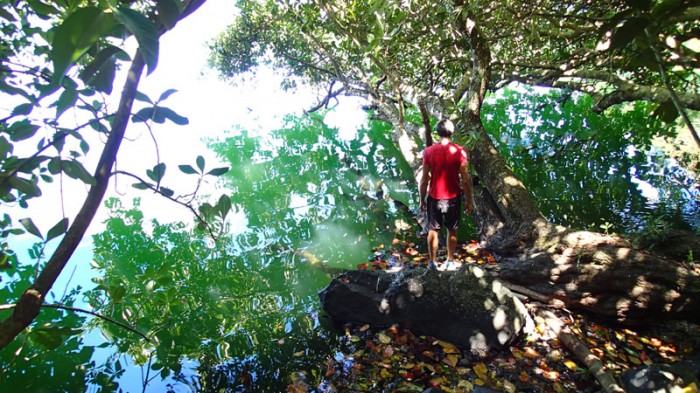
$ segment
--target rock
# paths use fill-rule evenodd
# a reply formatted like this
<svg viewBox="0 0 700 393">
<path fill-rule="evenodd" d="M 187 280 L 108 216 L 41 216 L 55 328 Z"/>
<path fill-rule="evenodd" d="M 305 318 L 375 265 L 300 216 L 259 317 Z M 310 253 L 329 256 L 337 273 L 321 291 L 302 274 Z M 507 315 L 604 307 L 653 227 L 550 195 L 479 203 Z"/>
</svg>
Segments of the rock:
<svg viewBox="0 0 700 393">
<path fill-rule="evenodd" d="M 333 280 L 319 295 L 323 308 L 330 317 L 339 322 L 354 322 L 382 328 L 397 324 L 418 333 L 434 337 L 473 351 L 506 348 L 520 337 L 526 324 L 530 318 L 523 304 L 502 284 L 484 270 L 474 265 L 464 265 L 460 270 L 443 272 L 420 268 L 391 273 L 380 271 L 355 270 L 346 272 Z"/>
<path fill-rule="evenodd" d="M 700 385 L 700 355 L 693 358 L 669 364 L 653 364 L 648 366 L 630 370 L 623 372 L 620 376 L 622 386 L 627 393 L 685 392 L 684 388 L 694 383 L 696 387 Z"/>
</svg>

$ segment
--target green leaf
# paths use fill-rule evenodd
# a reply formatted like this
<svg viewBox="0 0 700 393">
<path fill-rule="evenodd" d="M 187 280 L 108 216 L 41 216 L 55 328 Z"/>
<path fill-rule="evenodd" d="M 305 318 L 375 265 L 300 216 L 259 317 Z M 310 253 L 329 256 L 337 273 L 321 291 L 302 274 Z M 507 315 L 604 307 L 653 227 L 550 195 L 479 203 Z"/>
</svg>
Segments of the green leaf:
<svg viewBox="0 0 700 393">
<path fill-rule="evenodd" d="M 139 91 L 138 90 L 135 94 L 135 99 L 139 101 L 148 103 L 153 105 L 154 103 L 147 95 Z"/>
<path fill-rule="evenodd" d="M 49 162 L 47 166 L 50 173 L 54 175 L 58 174 L 61 170 L 61 161 L 60 157 L 52 157 Z"/>
<path fill-rule="evenodd" d="M 164 187 L 160 187 L 159 190 L 161 193 L 162 194 L 167 197 L 171 197 L 174 195 L 174 191 L 168 188 Z"/>
<path fill-rule="evenodd" d="M 140 13 L 129 8 L 123 7 L 119 7 L 115 15 L 118 21 L 124 25 L 130 33 L 134 35 L 139 45 L 139 49 L 148 68 L 148 74 L 152 73 L 157 66 L 159 50 L 159 38 L 157 29 L 150 20 Z"/>
<path fill-rule="evenodd" d="M 175 89 L 169 89 L 167 90 L 161 94 L 158 100 L 158 102 L 161 102 L 165 100 L 170 96 L 178 91 Z"/>
<path fill-rule="evenodd" d="M 158 107 L 149 107 L 147 108 L 143 108 L 141 109 L 132 116 L 132 122 L 136 123 L 141 122 L 147 122 L 152 120 L 156 121 L 154 119 L 155 111 L 154 109 Z"/>
<path fill-rule="evenodd" d="M 54 328 L 42 328 L 31 331 L 29 336 L 30 340 L 35 343 L 49 350 L 55 350 L 63 344 L 63 340 L 61 330 Z"/>
<path fill-rule="evenodd" d="M 8 132 L 10 135 L 10 139 L 15 142 L 25 140 L 35 135 L 39 128 L 39 126 L 31 124 L 29 120 L 25 119 L 14 123 L 8 128 Z"/>
<path fill-rule="evenodd" d="M 200 171 L 201 172 L 203 173 L 205 166 L 205 161 L 203 157 L 204 156 L 199 155 L 196 159 L 196 164 Z"/>
<path fill-rule="evenodd" d="M 69 222 L 68 218 L 64 218 L 61 220 L 48 231 L 46 241 L 47 242 L 57 237 L 66 233 L 68 226 L 68 222 Z"/>
<path fill-rule="evenodd" d="M 100 120 L 96 119 L 91 119 L 89 122 L 90 127 L 96 131 L 107 134 L 108 132 L 109 134 L 109 128 L 103 123 Z"/>
<path fill-rule="evenodd" d="M 12 176 L 8 181 L 10 187 L 15 189 L 23 193 L 29 197 L 37 197 L 41 195 L 41 192 L 36 183 L 36 181 L 32 181 L 15 176 Z"/>
<path fill-rule="evenodd" d="M 24 103 L 15 107 L 12 112 L 12 116 L 24 116 L 29 115 L 32 111 L 34 107 L 34 105 L 30 103 Z"/>
<path fill-rule="evenodd" d="M 168 108 L 162 107 L 157 108 L 160 110 L 163 117 L 169 120 L 178 125 L 185 125 L 189 124 L 189 122 L 188 118 L 180 115 Z"/>
<path fill-rule="evenodd" d="M 176 1 L 172 0 L 159 0 L 156 5 L 160 22 L 169 30 L 175 26 L 179 20 L 180 16 L 180 10 Z"/>
<path fill-rule="evenodd" d="M 192 166 L 188 165 L 180 165 L 177 167 L 181 170 L 180 171 L 186 174 L 198 174 L 198 173 Z"/>
<path fill-rule="evenodd" d="M 0 160 L 4 160 L 7 156 L 13 152 L 13 145 L 9 142 L 7 140 L 4 136 L 0 136 Z"/>
<path fill-rule="evenodd" d="M 79 142 L 79 146 L 84 155 L 88 153 L 89 149 L 89 145 L 86 141 L 82 140 Z"/>
<path fill-rule="evenodd" d="M 220 176 L 228 172 L 231 169 L 228 167 L 219 167 L 221 168 L 217 168 L 210 170 L 208 173 L 207 171 L 207 175 L 218 176 Z"/>
<path fill-rule="evenodd" d="M 114 286 L 116 287 L 111 287 L 110 286 L 108 295 L 112 298 L 112 302 L 117 303 L 119 303 L 124 297 L 126 293 L 126 288 L 123 286 Z"/>
<path fill-rule="evenodd" d="M 152 180 L 155 182 L 160 182 L 164 175 L 166 167 L 165 163 L 160 163 L 155 166 L 154 166 L 152 170 L 147 170 L 147 176 Z"/>
<path fill-rule="evenodd" d="M 642 17 L 634 17 L 625 21 L 613 34 L 611 39 L 610 48 L 612 50 L 620 49 L 624 48 L 632 42 L 637 37 L 642 34 L 644 30 L 649 24 L 649 19 Z"/>
<path fill-rule="evenodd" d="M 677 119 L 680 114 L 675 106 L 672 102 L 665 102 L 667 103 L 660 104 L 652 114 L 653 117 L 656 117 L 666 123 L 672 123 Z"/>
<path fill-rule="evenodd" d="M 131 186 L 133 187 L 140 190 L 145 190 L 149 189 L 149 187 L 146 183 L 140 182 L 142 183 L 136 183 Z"/>
<path fill-rule="evenodd" d="M 77 180 L 81 180 L 85 183 L 89 185 L 96 185 L 96 181 L 94 177 L 86 170 L 82 164 L 77 161 L 73 160 L 63 160 L 61 161 L 63 172 L 67 175 L 72 178 Z"/>
<path fill-rule="evenodd" d="M 121 48 L 109 45 L 101 50 L 92 62 L 81 72 L 79 76 L 87 85 L 92 86 L 98 91 L 110 94 L 112 90 L 113 83 L 116 70 L 116 59 L 117 55 L 127 55 Z"/>
<path fill-rule="evenodd" d="M 56 17 L 62 13 L 57 9 L 51 5 L 50 5 L 38 0 L 27 0 L 27 3 L 37 15 L 42 19 L 46 20 L 52 17 Z"/>
<path fill-rule="evenodd" d="M 111 14 L 106 14 L 99 9 L 94 7 L 86 7 L 77 10 L 65 19 L 61 25 L 56 28 L 52 45 L 51 58 L 54 65 L 54 75 L 53 84 L 58 86 L 65 75 L 67 71 L 87 50 L 110 30 L 112 29 L 115 23 L 114 18 Z"/>
<path fill-rule="evenodd" d="M 14 15 L 13 15 L 7 11 L 3 8 L 0 8 L 0 18 L 4 19 L 9 22 L 16 22 L 17 20 Z"/>
<path fill-rule="evenodd" d="M 200 204 L 199 210 L 202 215 L 206 218 L 210 217 L 213 210 L 214 209 L 212 205 L 206 202 L 201 205 Z"/>
<path fill-rule="evenodd" d="M 69 108 L 73 107 L 76 103 L 78 96 L 78 91 L 72 88 L 66 88 L 62 93 L 59 98 L 55 103 L 56 109 L 56 120 Z"/>
<path fill-rule="evenodd" d="M 116 60 L 113 58 L 109 58 L 90 80 L 89 83 L 92 86 L 98 91 L 108 94 L 112 93 L 114 79 L 115 79 L 117 68 Z"/>
<path fill-rule="evenodd" d="M 34 156 L 27 158 L 18 160 L 18 172 L 30 174 L 31 173 L 38 168 L 40 164 L 49 159 L 50 158 L 46 156 L 41 155 L 39 156 Z"/>
<path fill-rule="evenodd" d="M 140 110 L 133 116 L 132 121 L 135 122 L 144 122 L 150 120 L 158 124 L 163 124 L 166 120 L 170 120 L 176 124 L 181 125 L 185 125 L 189 123 L 187 118 L 179 115 L 170 109 L 168 108 L 155 106 L 155 107 L 144 108 Z"/>
<path fill-rule="evenodd" d="M 231 201 L 229 197 L 226 195 L 222 195 L 219 199 L 216 206 L 216 209 L 219 215 L 223 220 L 230 211 L 232 207 Z"/>
<path fill-rule="evenodd" d="M 43 236 L 40 231 L 37 227 L 33 222 L 31 218 L 24 218 L 19 220 L 20 224 L 27 230 L 27 232 L 43 240 Z"/>
</svg>

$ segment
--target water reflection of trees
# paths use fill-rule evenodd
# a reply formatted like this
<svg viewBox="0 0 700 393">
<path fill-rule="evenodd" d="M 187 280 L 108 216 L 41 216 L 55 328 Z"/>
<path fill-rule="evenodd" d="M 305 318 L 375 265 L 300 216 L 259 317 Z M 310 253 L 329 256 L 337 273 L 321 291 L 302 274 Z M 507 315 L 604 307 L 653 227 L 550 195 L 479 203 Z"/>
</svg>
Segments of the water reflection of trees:
<svg viewBox="0 0 700 393">
<path fill-rule="evenodd" d="M 135 363 L 150 369 L 150 374 L 170 378 L 205 391 L 248 386 L 257 391 L 282 391 L 290 373 L 322 364 L 334 344 L 332 329 L 322 329 L 323 318 L 319 317 L 317 293 L 330 280 L 324 270 L 311 267 L 315 263 L 348 269 L 366 260 L 372 245 L 393 239 L 393 223 L 402 216 L 376 195 L 379 190 L 402 199 L 410 198 L 401 169 L 381 126 L 358 131 L 358 138 L 344 140 L 314 116 L 296 120 L 288 127 L 264 137 L 251 137 L 244 131 L 212 146 L 233 168 L 227 176 L 225 187 L 231 190 L 234 218 L 229 225 L 246 222 L 245 228 L 232 228 L 238 235 L 221 237 L 214 243 L 180 223 L 144 223 L 144 213 L 136 208 L 125 208 L 116 200 L 110 201 L 111 217 L 106 223 L 108 229 L 94 237 L 95 262 L 102 274 L 98 287 L 88 295 L 91 305 L 106 315 L 129 324 L 153 337 L 150 343 L 108 324 L 100 324 L 104 334 L 112 340 L 119 353 L 128 353 Z M 190 360 L 196 361 L 197 376 L 182 366 Z"/>
<path fill-rule="evenodd" d="M 564 92 L 526 93 L 506 90 L 501 98 L 484 108 L 485 126 L 493 136 L 501 153 L 507 158 L 512 168 L 533 194 L 542 211 L 552 221 L 570 226 L 597 231 L 604 225 L 607 232 L 631 233 L 645 228 L 646 223 L 663 221 L 667 226 L 685 229 L 700 228 L 697 214 L 700 208 L 700 198 L 697 191 L 697 181 L 673 160 L 652 145 L 653 137 L 660 129 L 662 136 L 674 136 L 674 128 L 651 117 L 653 107 L 642 103 L 612 108 L 600 115 L 590 112 L 591 98 L 581 95 L 571 97 Z"/>
<path fill-rule="evenodd" d="M 23 345 L 22 357 L 13 360 L 9 350 L 1 354 L 6 364 L 15 363 L 2 376 L 3 387 L 30 381 L 38 386 L 56 386 L 63 391 L 84 390 L 76 381 L 113 391 L 129 364 L 142 365 L 147 378 L 164 378 L 172 384 L 186 384 L 196 390 L 243 390 L 246 385 L 257 391 L 283 391 L 292 371 L 319 368 L 337 341 L 319 313 L 316 292 L 330 280 L 324 270 L 310 267 L 314 262 L 335 268 L 350 268 L 365 261 L 372 246 L 391 241 L 396 220 L 405 218 L 385 196 L 414 207 L 415 195 L 409 168 L 399 160 L 385 126 L 376 123 L 349 139 L 340 137 L 336 130 L 325 126 L 317 116 L 292 119 L 285 128 L 261 137 L 241 131 L 211 146 L 232 168 L 223 185 L 231 195 L 233 217 L 227 224 L 234 235 L 222 237 L 215 243 L 183 223 L 147 222 L 147 213 L 112 200 L 108 203 L 112 214 L 105 231 L 95 236 L 94 263 L 99 273 L 98 286 L 85 296 L 92 307 L 106 316 L 129 324 L 152 338 L 151 342 L 103 320 L 92 320 L 109 347 L 98 351 L 112 351 L 96 360 L 96 349 L 77 334 L 86 323 L 83 317 L 60 310 L 42 312 L 36 339 L 15 340 L 14 346 Z M 649 111 L 643 105 L 628 111 L 609 111 L 602 117 L 580 110 L 588 105 L 585 96 L 563 102 L 559 96 L 532 95 L 528 98 L 511 91 L 487 107 L 486 126 L 549 218 L 568 225 L 595 229 L 608 222 L 612 231 L 626 232 L 636 228 L 670 225 L 699 227 L 688 218 L 697 217 L 698 201 L 690 178 L 663 155 L 649 154 L 651 129 L 662 125 L 649 122 Z M 653 205 L 639 188 L 639 180 L 647 183 L 659 194 Z M 50 347 L 62 339 L 60 353 Z M 17 274 L 34 274 L 27 266 Z M 12 284 L 3 296 L 12 297 Z M 71 304 L 75 291 L 63 303 Z M 522 113 L 539 113 L 536 119 Z"/>
</svg>

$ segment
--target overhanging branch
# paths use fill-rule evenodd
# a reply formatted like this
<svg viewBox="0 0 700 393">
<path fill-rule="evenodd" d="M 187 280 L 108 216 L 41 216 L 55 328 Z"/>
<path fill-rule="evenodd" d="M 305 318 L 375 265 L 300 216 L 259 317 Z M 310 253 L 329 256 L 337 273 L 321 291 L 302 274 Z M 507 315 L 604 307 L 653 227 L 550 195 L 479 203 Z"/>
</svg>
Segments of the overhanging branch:
<svg viewBox="0 0 700 393">
<path fill-rule="evenodd" d="M 58 304 L 42 304 L 41 308 L 50 308 L 67 310 L 68 311 L 84 313 L 91 315 L 109 322 L 123 328 L 136 334 L 140 336 L 150 343 L 151 339 L 131 326 L 96 312 L 79 308 L 71 307 Z M 18 305 L 12 304 L 6 304 L 4 305 L 0 305 L 0 310 L 6 310 L 13 309 Z"/>
</svg>

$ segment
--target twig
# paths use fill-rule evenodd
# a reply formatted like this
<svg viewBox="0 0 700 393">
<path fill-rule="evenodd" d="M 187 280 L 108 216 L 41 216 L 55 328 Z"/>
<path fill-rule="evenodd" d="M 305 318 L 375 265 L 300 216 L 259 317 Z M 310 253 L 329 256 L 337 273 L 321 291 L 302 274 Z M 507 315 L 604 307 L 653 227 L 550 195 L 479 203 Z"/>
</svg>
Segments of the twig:
<svg viewBox="0 0 700 393">
<path fill-rule="evenodd" d="M 190 205 L 170 196 L 163 193 L 159 188 L 152 185 L 148 183 L 140 177 L 134 174 L 125 171 L 117 170 L 110 175 L 117 175 L 119 174 L 128 176 L 134 178 L 146 187 L 156 193 L 186 208 L 191 211 L 197 220 L 205 225 L 210 236 L 216 241 L 217 237 L 212 230 L 210 226 L 206 221 L 205 218 L 200 215 L 195 208 Z"/>
<path fill-rule="evenodd" d="M 72 307 L 55 304 L 42 304 L 41 307 L 60 309 L 76 312 L 86 313 L 107 321 L 121 327 L 134 333 L 142 337 L 147 341 L 151 342 L 151 339 L 145 335 L 134 328 L 130 326 L 106 316 L 100 314 L 93 311 Z M 4 310 L 13 309 L 16 307 L 16 304 L 6 304 L 4 305 L 0 305 L 0 310 Z"/>
</svg>

